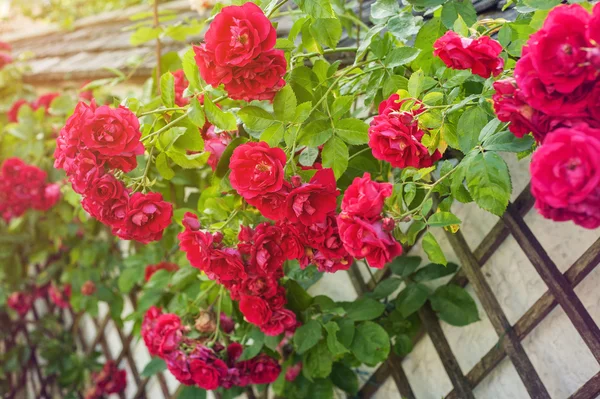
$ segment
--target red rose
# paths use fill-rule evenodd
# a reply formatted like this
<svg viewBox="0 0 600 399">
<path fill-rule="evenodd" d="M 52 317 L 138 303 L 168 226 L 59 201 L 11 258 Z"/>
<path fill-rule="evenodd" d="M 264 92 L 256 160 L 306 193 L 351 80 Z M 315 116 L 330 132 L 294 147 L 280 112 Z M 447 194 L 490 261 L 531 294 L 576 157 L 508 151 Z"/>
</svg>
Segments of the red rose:
<svg viewBox="0 0 600 399">
<path fill-rule="evenodd" d="M 594 121 L 596 123 L 600 123 L 600 82 L 596 82 L 588 98 L 588 102 L 587 104 L 588 108 L 588 112 L 590 116 Z M 594 7 L 597 8 L 599 7 Z"/>
<path fill-rule="evenodd" d="M 214 172 L 222 155 L 224 151 L 229 144 L 232 140 L 232 136 L 227 132 L 214 133 L 214 125 L 209 125 L 208 129 L 205 135 L 204 150 L 210 153 L 210 156 L 207 163 Z"/>
<path fill-rule="evenodd" d="M 253 234 L 250 255 L 250 262 L 254 272 L 263 275 L 272 276 L 278 279 L 282 274 L 282 266 L 286 259 L 285 253 L 281 247 L 282 236 L 282 232 L 280 228 L 269 224 L 265 222 L 258 225 Z"/>
<path fill-rule="evenodd" d="M 409 167 L 421 168 L 428 167 L 441 158 L 441 154 L 437 149 L 431 156 L 428 149 L 421 142 L 425 132 L 419 128 L 416 116 L 423 112 L 423 108 L 408 112 L 399 110 L 405 100 L 399 102 L 395 101 L 399 98 L 397 94 L 393 94 L 389 99 L 381 103 L 379 109 L 379 114 L 371 121 L 369 131 L 369 145 L 375 158 L 389 162 L 392 166 L 400 168 Z"/>
<path fill-rule="evenodd" d="M 141 327 L 141 335 L 148 349 L 150 354 L 154 356 L 158 355 L 158 345 L 155 345 L 155 327 L 157 318 L 161 315 L 161 309 L 154 306 L 151 306 L 146 312 L 143 319 Z"/>
<path fill-rule="evenodd" d="M 267 193 L 263 195 L 259 195 L 255 197 L 246 199 L 249 204 L 257 208 L 264 217 L 277 221 L 284 219 L 287 213 L 285 205 L 291 186 L 288 182 L 284 180 L 282 188 L 279 191 L 271 193 Z"/>
<path fill-rule="evenodd" d="M 186 253 L 187 258 L 192 266 L 204 271 L 208 270 L 210 267 L 210 262 L 214 239 L 211 233 L 200 231 L 200 224 L 196 215 L 188 212 L 184 215 L 184 217 L 182 222 L 185 228 L 185 230 L 177 236 L 180 242 L 180 249 Z"/>
<path fill-rule="evenodd" d="M 174 79 L 175 104 L 180 107 L 186 106 L 190 102 L 189 98 L 184 97 L 183 95 L 189 84 L 185 76 L 184 71 L 181 69 L 170 73 L 173 75 Z"/>
<path fill-rule="evenodd" d="M 437 39 L 433 46 L 434 48 L 434 56 L 440 57 L 445 64 L 450 68 L 460 70 L 471 69 L 473 73 L 487 79 L 492 75 L 497 76 L 502 72 L 504 64 L 504 60 L 499 57 L 503 47 L 496 41 L 487 36 L 483 36 L 476 39 L 471 39 L 462 37 L 452 31 L 447 31 L 441 38 Z"/>
<path fill-rule="evenodd" d="M 54 304 L 60 308 L 67 308 L 70 306 L 69 302 L 71 295 L 71 285 L 69 284 L 64 285 L 62 290 L 61 290 L 53 284 L 50 287 L 48 292 L 51 300 Z"/>
<path fill-rule="evenodd" d="M 260 326 L 261 331 L 265 334 L 271 336 L 275 336 L 279 335 L 285 331 L 293 331 L 297 323 L 296 316 L 293 312 L 287 309 L 279 309 L 274 311 L 271 318 L 267 323 Z"/>
<path fill-rule="evenodd" d="M 33 205 L 35 209 L 42 210 L 48 210 L 54 206 L 61 198 L 60 187 L 58 184 L 47 184 L 44 189 L 44 191 L 41 202 Z"/>
<path fill-rule="evenodd" d="M 221 249 L 214 249 L 211 251 L 210 266 L 205 272 L 210 279 L 215 280 L 221 283 L 238 280 L 245 278 L 246 274 L 240 254 L 237 250 L 230 248 L 225 248 Z"/>
<path fill-rule="evenodd" d="M 18 113 L 20 109 L 23 105 L 29 105 L 27 101 L 23 99 L 20 99 L 13 103 L 13 104 L 10 109 L 7 113 L 8 121 L 10 122 L 17 123 L 18 121 Z"/>
<path fill-rule="evenodd" d="M 165 357 L 166 364 L 168 369 L 175 378 L 181 383 L 185 385 L 194 385 L 195 381 L 192 379 L 192 375 L 190 371 L 189 362 L 187 355 L 181 350 L 177 350 L 172 352 Z"/>
<path fill-rule="evenodd" d="M 220 317 L 220 324 L 221 330 L 227 334 L 229 334 L 234 330 L 235 326 L 235 322 L 228 316 L 225 313 L 221 312 Z"/>
<path fill-rule="evenodd" d="M 243 197 L 247 199 L 262 195 L 279 191 L 283 187 L 284 173 L 284 167 L 286 163 L 286 157 L 284 152 L 279 148 L 271 148 L 266 142 L 249 142 L 238 147 L 234 150 L 229 165 L 231 170 L 230 177 L 230 181 L 233 188 Z"/>
<path fill-rule="evenodd" d="M 283 237 L 282 238 L 281 247 L 283 250 L 287 260 L 295 259 L 299 259 L 305 255 L 305 250 L 304 241 L 301 235 L 299 227 L 304 226 L 300 224 L 299 226 L 288 223 L 282 223 L 278 225 L 282 228 Z"/>
<path fill-rule="evenodd" d="M 503 122 L 510 122 L 509 129 L 515 136 L 520 138 L 534 130 L 531 123 L 532 118 L 535 111 L 527 104 L 523 95 L 516 85 L 516 81 L 510 78 L 494 82 L 493 86 L 496 92 L 492 98 L 494 102 L 494 109 L 499 120 Z M 542 140 L 535 137 L 540 141 Z"/>
<path fill-rule="evenodd" d="M 249 322 L 259 326 L 265 324 L 271 317 L 272 313 L 267 302 L 260 297 L 252 296 L 242 295 L 239 305 L 240 310 Z"/>
<path fill-rule="evenodd" d="M 533 195 L 536 199 L 536 207 L 543 216 L 559 221 L 572 220 L 577 224 L 587 228 L 597 228 L 600 224 L 600 129 L 590 127 L 586 124 L 580 124 L 570 128 L 561 128 L 556 130 L 548 135 L 543 145 L 534 153 L 530 167 L 532 180 L 531 186 Z"/>
<path fill-rule="evenodd" d="M 81 290 L 81 294 L 85 296 L 89 296 L 93 295 L 96 291 L 96 287 L 93 281 L 89 280 L 82 285 Z"/>
<path fill-rule="evenodd" d="M 257 276 L 255 277 L 249 277 L 244 280 L 242 284 L 242 294 L 252 296 L 259 296 L 265 299 L 268 299 L 276 295 L 278 290 L 278 284 L 277 280 L 273 277 L 269 276 Z"/>
<path fill-rule="evenodd" d="M 214 60 L 217 65 L 243 67 L 264 52 L 272 49 L 275 45 L 277 36 L 275 28 L 259 7 L 253 3 L 246 3 L 241 6 L 232 6 L 224 7 L 215 17 L 204 37 L 206 50 L 214 55 Z"/>
<path fill-rule="evenodd" d="M 380 183 L 372 181 L 369 173 L 364 173 L 362 178 L 356 177 L 346 191 L 341 206 L 343 211 L 352 215 L 357 215 L 367 219 L 379 217 L 383 209 L 385 198 L 391 196 L 394 187 L 389 183 Z"/>
<path fill-rule="evenodd" d="M 242 345 L 236 342 L 231 342 L 227 347 L 227 358 L 228 364 L 234 364 L 241 355 L 244 349 Z"/>
<path fill-rule="evenodd" d="M 328 168 L 317 171 L 308 184 L 304 184 L 293 189 L 289 194 L 287 200 L 287 218 L 292 222 L 299 222 L 307 226 L 324 221 L 329 213 L 335 211 L 337 204 L 336 199 L 340 192 L 336 189 L 336 181 L 332 170 Z"/>
<path fill-rule="evenodd" d="M 44 108 L 47 114 L 53 100 L 61 95 L 59 94 L 61 93 L 54 93 L 48 93 L 44 95 L 39 96 L 31 105 L 33 110 L 36 110 L 40 108 Z"/>
<path fill-rule="evenodd" d="M 227 367 L 221 360 L 217 360 L 211 364 L 206 361 L 199 359 L 191 359 L 189 362 L 189 368 L 192 379 L 196 385 L 203 389 L 209 390 L 213 390 L 219 387 L 219 383 L 220 379 L 226 376 L 227 371 Z"/>
<path fill-rule="evenodd" d="M 7 298 L 7 305 L 18 313 L 22 317 L 26 315 L 31 307 L 33 301 L 31 296 L 26 293 L 22 292 L 14 292 Z"/>
<path fill-rule="evenodd" d="M 148 282 L 154 273 L 155 273 L 160 270 L 166 270 L 170 272 L 173 272 L 179 270 L 179 266 L 176 264 L 169 262 L 161 262 L 159 263 L 154 265 L 150 265 L 146 266 L 145 271 L 145 281 Z"/>
<path fill-rule="evenodd" d="M 381 221 L 375 222 L 370 222 L 361 218 L 341 213 L 338 217 L 338 224 L 340 237 L 348 253 L 358 259 L 365 258 L 371 267 L 380 268 L 397 256 L 402 255 L 402 247 L 389 233 L 384 231 Z"/>
<path fill-rule="evenodd" d="M 289 367 L 286 372 L 285 377 L 286 381 L 292 382 L 297 378 L 300 373 L 302 369 L 302 362 L 301 362 Z"/>
<path fill-rule="evenodd" d="M 173 214 L 173 209 L 172 204 L 164 201 L 160 193 L 152 193 L 144 194 L 137 192 L 130 197 L 128 211 L 123 222 L 122 227 L 115 233 L 120 237 L 127 240 L 135 240 L 144 243 L 160 240 L 162 236 L 164 229 L 170 225 Z"/>
<path fill-rule="evenodd" d="M 250 371 L 250 376 L 252 384 L 266 384 L 274 382 L 278 377 L 281 371 L 281 368 L 276 360 L 264 354 L 260 354 L 260 355 L 250 360 L 251 364 L 249 367 Z"/>
<path fill-rule="evenodd" d="M 587 36 L 588 41 L 595 46 L 600 45 L 600 7 L 597 2 L 594 6 L 590 20 L 588 25 Z M 596 50 L 598 49 L 596 46 Z"/>
<path fill-rule="evenodd" d="M 588 78 L 587 57 L 587 48 L 591 47 L 586 35 L 590 17 L 589 13 L 579 4 L 573 4 L 555 7 L 547 16 L 542 29 L 531 36 L 528 42 L 528 54 L 540 80 L 546 85 L 551 85 L 557 92 L 565 94 L 571 93 Z"/>
<path fill-rule="evenodd" d="M 153 355 L 158 355 L 162 357 L 166 356 L 171 352 L 178 349 L 182 336 L 182 328 L 180 318 L 174 314 L 160 314 L 152 321 L 150 332 L 146 332 L 148 338 L 144 338 L 149 351 Z"/>
</svg>

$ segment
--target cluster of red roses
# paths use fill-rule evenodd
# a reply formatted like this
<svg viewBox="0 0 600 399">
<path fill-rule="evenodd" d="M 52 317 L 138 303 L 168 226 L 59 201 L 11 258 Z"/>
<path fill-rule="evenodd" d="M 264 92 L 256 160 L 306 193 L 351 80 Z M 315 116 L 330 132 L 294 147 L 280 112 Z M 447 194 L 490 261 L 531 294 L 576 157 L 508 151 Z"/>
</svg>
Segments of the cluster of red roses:
<svg viewBox="0 0 600 399">
<path fill-rule="evenodd" d="M 422 168 L 431 166 L 443 156 L 437 149 L 431 154 L 426 146 L 422 144 L 423 136 L 427 133 L 418 123 L 417 116 L 427 110 L 420 101 L 413 99 L 406 99 L 400 100 L 398 94 L 392 94 L 388 99 L 380 102 L 378 115 L 374 117 L 370 124 L 369 133 L 369 145 L 375 158 L 389 162 L 394 167 L 402 168 L 409 167 Z M 410 101 L 412 106 L 407 110 L 402 110 L 402 105 Z"/>
<path fill-rule="evenodd" d="M 45 211 L 49 209 L 57 203 L 60 198 L 60 187 L 56 184 L 47 182 L 47 176 L 46 172 L 32 165 L 28 165 L 18 158 L 14 157 L 4 161 L 0 170 L 0 214 L 7 223 L 14 217 L 19 217 L 29 209 L 33 209 Z"/>
<path fill-rule="evenodd" d="M 10 53 L 12 51 L 12 47 L 8 43 L 0 41 L 0 69 L 2 69 L 7 65 L 13 62 L 13 59 Z"/>
<path fill-rule="evenodd" d="M 124 172 L 129 172 L 137 166 L 136 156 L 144 153 L 144 147 L 140 140 L 141 134 L 137 117 L 128 109 L 122 106 L 115 109 L 105 106 L 97 106 L 93 100 L 89 105 L 83 102 L 79 102 L 73 114 L 67 121 L 59 135 L 55 152 L 55 167 L 65 169 L 74 190 L 83 196 L 82 206 L 92 216 L 112 228 L 114 234 L 121 238 L 146 243 L 161 239 L 164 230 L 170 223 L 173 213 L 172 204 L 164 201 L 160 193 L 130 193 L 121 181 L 116 179 L 110 170 L 118 169 Z"/>
<path fill-rule="evenodd" d="M 24 99 L 20 99 L 14 102 L 7 114 L 9 122 L 18 123 L 18 113 L 21 107 L 27 105 L 34 111 L 40 108 L 44 108 L 47 115 L 51 104 L 54 99 L 60 95 L 59 93 L 53 92 L 39 96 L 34 102 L 29 102 Z"/>
<path fill-rule="evenodd" d="M 285 288 L 278 283 L 283 274 L 283 264 L 286 258 L 282 244 L 282 232 L 280 228 L 263 222 L 254 229 L 243 226 L 239 234 L 237 249 L 225 247 L 222 242 L 223 236 L 220 232 L 213 233 L 201 231 L 197 216 L 187 212 L 183 220 L 185 230 L 178 236 L 181 250 L 185 252 L 191 265 L 201 270 L 211 279 L 228 288 L 232 299 L 240 301 L 240 310 L 248 321 L 260 327 L 265 334 L 275 336 L 285 331 L 293 330 L 296 326 L 296 315 L 283 307 L 286 303 Z"/>
<path fill-rule="evenodd" d="M 380 183 L 372 181 L 369 173 L 365 173 L 362 178 L 357 177 L 346 191 L 342 203 L 342 211 L 337 218 L 341 240 L 349 254 L 358 259 L 365 258 L 370 266 L 380 268 L 402 253 L 402 247 L 394 238 L 391 233 L 394 227 L 394 219 L 382 218 L 381 214 L 383 210 L 385 198 L 391 196 L 393 189 L 391 183 Z"/>
<path fill-rule="evenodd" d="M 238 343 L 230 343 L 225 351 L 224 346 L 217 342 L 211 347 L 204 345 L 206 339 L 192 339 L 183 335 L 190 329 L 182 325 L 179 317 L 174 314 L 163 314 L 159 308 L 153 307 L 147 311 L 142 324 L 141 333 L 145 343 L 151 355 L 164 359 L 170 372 L 174 375 L 177 380 L 186 385 L 196 385 L 207 390 L 212 390 L 220 387 L 245 386 L 249 384 L 264 384 L 274 382 L 280 373 L 281 369 L 277 361 L 263 353 L 247 361 L 238 361 L 243 351 L 243 347 Z"/>
<path fill-rule="evenodd" d="M 92 379 L 94 386 L 89 388 L 86 392 L 84 398 L 87 399 L 100 399 L 105 397 L 106 395 L 124 392 L 127 386 L 126 371 L 118 369 L 117 365 L 113 361 L 109 361 L 104 364 L 102 371 L 92 374 Z"/>
<path fill-rule="evenodd" d="M 66 284 L 62 290 L 53 284 L 47 285 L 33 288 L 32 292 L 18 291 L 11 293 L 7 300 L 7 305 L 18 313 L 22 317 L 26 315 L 31 308 L 35 299 L 48 296 L 55 305 L 61 308 L 65 308 L 69 307 L 69 302 L 71 294 L 71 284 Z"/>
<path fill-rule="evenodd" d="M 282 78 L 286 71 L 287 65 L 283 51 L 274 49 L 277 37 L 276 30 L 260 8 L 253 3 L 248 2 L 240 6 L 232 6 L 224 7 L 216 16 L 205 35 L 203 44 L 194 47 L 195 59 L 203 79 L 213 87 L 217 87 L 222 83 L 231 99 L 248 101 L 257 100 L 272 100 L 277 91 L 286 84 Z"/>
<path fill-rule="evenodd" d="M 558 7 L 550 12 L 541 29 L 531 36 L 515 69 L 515 79 L 507 79 L 495 82 L 494 108 L 500 121 L 510 122 L 509 130 L 519 138 L 531 132 L 540 146 L 533 156 L 531 166 L 532 192 L 536 199 L 536 207 L 543 216 L 558 221 L 572 220 L 577 224 L 587 228 L 600 227 L 600 5 L 595 5 L 592 16 L 579 4 Z"/>
<path fill-rule="evenodd" d="M 146 266 L 145 271 L 145 281 L 148 282 L 154 273 L 155 273 L 160 270 L 166 270 L 170 272 L 173 272 L 179 270 L 179 266 L 176 264 L 169 262 L 161 262 L 159 263 L 154 265 L 150 265 Z"/>
<path fill-rule="evenodd" d="M 465 70 L 469 69 L 475 74 L 487 79 L 491 76 L 498 76 L 503 70 L 504 64 L 504 60 L 499 57 L 503 47 L 499 43 L 488 36 L 484 36 L 474 39 L 462 37 L 453 31 L 447 31 L 443 36 L 436 40 L 433 46 L 434 50 L 434 56 L 438 56 L 444 63 L 449 68 L 460 70 Z"/>
</svg>

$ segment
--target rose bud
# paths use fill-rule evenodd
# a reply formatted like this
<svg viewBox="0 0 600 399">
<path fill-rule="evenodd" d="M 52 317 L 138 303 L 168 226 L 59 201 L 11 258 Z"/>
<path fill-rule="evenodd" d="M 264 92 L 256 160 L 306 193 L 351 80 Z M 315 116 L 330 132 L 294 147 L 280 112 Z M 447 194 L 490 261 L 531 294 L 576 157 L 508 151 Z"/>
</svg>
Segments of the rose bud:
<svg viewBox="0 0 600 399">
<path fill-rule="evenodd" d="M 395 222 L 393 218 L 383 218 L 382 222 L 383 224 L 383 228 L 384 230 L 389 232 L 393 230 L 395 226 Z"/>
<path fill-rule="evenodd" d="M 220 327 L 222 331 L 228 334 L 229 334 L 233 331 L 235 326 L 235 322 L 228 316 L 224 313 L 222 312 L 220 315 Z"/>
</svg>

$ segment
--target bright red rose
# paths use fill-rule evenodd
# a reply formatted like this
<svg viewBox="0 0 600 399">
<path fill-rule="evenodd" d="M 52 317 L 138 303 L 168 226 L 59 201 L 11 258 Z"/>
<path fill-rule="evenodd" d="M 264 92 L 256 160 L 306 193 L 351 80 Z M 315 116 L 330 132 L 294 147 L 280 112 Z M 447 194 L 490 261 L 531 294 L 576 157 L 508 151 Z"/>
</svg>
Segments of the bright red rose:
<svg viewBox="0 0 600 399">
<path fill-rule="evenodd" d="M 534 130 L 531 122 L 533 115 L 536 111 L 531 108 L 526 102 L 524 97 L 521 92 L 517 87 L 515 79 L 505 79 L 494 82 L 493 86 L 496 92 L 492 98 L 494 102 L 494 109 L 499 120 L 503 122 L 510 122 L 509 129 L 516 137 L 522 137 L 530 132 Z M 537 141 L 542 140 L 536 136 Z"/>
<path fill-rule="evenodd" d="M 60 187 L 59 185 L 54 183 L 55 184 L 47 184 L 44 188 L 44 192 L 40 202 L 32 204 L 34 208 L 43 211 L 48 210 L 54 206 L 61 198 Z"/>
<path fill-rule="evenodd" d="M 374 222 L 370 222 L 361 218 L 341 213 L 338 217 L 338 223 L 340 238 L 349 254 L 358 259 L 365 258 L 371 267 L 382 268 L 394 258 L 402 254 L 402 248 L 390 233 L 383 231 L 382 221 Z"/>
<path fill-rule="evenodd" d="M 69 284 L 64 285 L 62 290 L 57 287 L 53 284 L 50 287 L 48 292 L 51 300 L 54 304 L 60 308 L 67 308 L 70 306 L 69 302 L 71 295 L 71 285 Z"/>
<path fill-rule="evenodd" d="M 158 344 L 155 345 L 155 340 L 156 340 L 154 328 L 155 328 L 157 318 L 162 314 L 161 309 L 154 306 L 151 306 L 146 312 L 143 319 L 141 327 L 141 335 L 149 351 L 152 356 L 158 356 Z"/>
<path fill-rule="evenodd" d="M 279 335 L 285 331 L 294 331 L 297 322 L 296 315 L 291 310 L 285 309 L 279 309 L 274 311 L 269 321 L 261 326 L 260 327 L 262 332 L 267 335 L 271 336 L 275 336 Z"/>
<path fill-rule="evenodd" d="M 190 99 L 183 96 L 185 89 L 190 85 L 186 78 L 183 70 L 181 69 L 170 73 L 173 75 L 174 79 L 175 104 L 180 107 L 187 105 L 190 101 Z"/>
<path fill-rule="evenodd" d="M 253 243 L 251 247 L 250 256 L 250 263 L 255 273 L 263 275 L 272 276 L 278 279 L 282 274 L 282 266 L 286 259 L 285 253 L 281 247 L 282 236 L 282 232 L 280 228 L 265 222 L 258 225 L 254 231 L 252 238 Z"/>
<path fill-rule="evenodd" d="M 594 6 L 591 18 L 588 25 L 587 36 L 588 41 L 593 45 L 596 46 L 600 45 L 600 6 L 598 2 Z"/>
<path fill-rule="evenodd" d="M 145 271 L 145 281 L 148 282 L 154 273 L 155 273 L 160 270 L 165 270 L 169 272 L 174 272 L 178 270 L 179 270 L 179 266 L 176 264 L 169 262 L 161 262 L 159 263 L 154 265 L 150 265 L 146 266 Z"/>
<path fill-rule="evenodd" d="M 272 313 L 267 302 L 263 299 L 259 297 L 253 296 L 242 295 L 239 305 L 240 310 L 244 315 L 249 322 L 254 324 L 260 326 L 268 322 L 271 317 Z"/>
<path fill-rule="evenodd" d="M 188 212 L 184 215 L 183 222 L 185 230 L 177 236 L 180 242 L 180 249 L 186 253 L 187 258 L 192 266 L 204 271 L 209 270 L 214 239 L 212 233 L 200 231 L 200 224 L 196 215 Z"/>
<path fill-rule="evenodd" d="M 14 292 L 7 298 L 7 305 L 18 313 L 22 317 L 26 315 L 30 309 L 33 301 L 32 297 L 28 294 L 23 292 Z"/>
<path fill-rule="evenodd" d="M 228 364 L 233 365 L 241 355 L 242 354 L 244 349 L 242 345 L 236 342 L 231 342 L 227 347 L 227 358 Z"/>
<path fill-rule="evenodd" d="M 246 199 L 269 193 L 277 192 L 282 188 L 284 179 L 284 167 L 287 161 L 284 151 L 279 148 L 271 148 L 266 142 L 249 142 L 236 148 L 233 152 L 229 165 L 231 170 L 230 177 L 230 181 L 232 186 L 240 195 Z"/>
<path fill-rule="evenodd" d="M 303 237 L 301 237 L 301 231 L 300 227 L 304 228 L 304 225 L 296 225 L 288 223 L 281 223 L 277 225 L 279 225 L 282 229 L 283 236 L 282 237 L 281 247 L 283 250 L 287 260 L 302 258 L 305 254 L 305 249 Z"/>
<path fill-rule="evenodd" d="M 180 350 L 176 350 L 168 354 L 165 358 L 166 363 L 168 369 L 179 382 L 185 385 L 194 385 L 195 381 L 193 380 L 189 365 L 189 361 L 188 357 L 184 352 Z"/>
<path fill-rule="evenodd" d="M 216 64 L 222 66 L 232 66 L 243 67 L 264 52 L 272 49 L 275 45 L 277 36 L 275 28 L 259 7 L 253 3 L 246 3 L 241 6 L 232 6 L 224 7 L 215 17 L 204 37 L 207 52 L 212 53 Z"/>
<path fill-rule="evenodd" d="M 232 140 L 232 136 L 227 132 L 214 133 L 214 126 L 210 125 L 205 135 L 204 150 L 210 153 L 210 156 L 207 163 L 214 172 L 222 155 L 224 151 L 228 145 Z"/>
<path fill-rule="evenodd" d="M 217 360 L 211 364 L 209 362 L 199 359 L 191 359 L 189 362 L 189 368 L 192 379 L 196 385 L 203 389 L 209 390 L 213 390 L 219 387 L 219 380 L 227 375 L 227 367 L 221 360 Z"/>
<path fill-rule="evenodd" d="M 180 319 L 176 314 L 161 314 L 156 318 L 151 337 L 152 337 L 152 351 L 149 346 L 149 351 L 163 357 L 167 356 L 171 352 L 178 349 L 182 336 L 182 327 Z"/>
<path fill-rule="evenodd" d="M 334 273 L 340 270 L 347 270 L 351 267 L 353 259 L 348 253 L 338 237 L 337 236 L 335 244 L 339 251 L 327 253 L 319 250 L 313 255 L 312 261 L 320 272 Z"/>
<path fill-rule="evenodd" d="M 257 208 L 264 217 L 277 221 L 284 219 L 287 213 L 285 205 L 286 204 L 287 196 L 290 192 L 291 186 L 288 182 L 284 180 L 282 188 L 279 191 L 271 193 L 267 193 L 263 195 L 259 195 L 255 197 L 246 199 L 249 204 Z"/>
<path fill-rule="evenodd" d="M 591 47 L 586 35 L 590 18 L 590 14 L 579 4 L 556 6 L 547 16 L 542 29 L 531 36 L 528 42 L 528 54 L 540 80 L 546 85 L 552 86 L 557 92 L 565 94 L 571 93 L 588 78 L 587 57 L 587 48 Z"/>
<path fill-rule="evenodd" d="M 536 200 L 536 208 L 546 217 L 559 221 L 571 219 L 577 224 L 587 228 L 595 228 L 600 226 L 600 173 L 600 129 L 592 128 L 585 124 L 580 124 L 570 128 L 561 128 L 556 130 L 548 135 L 543 145 L 534 153 L 530 167 L 532 180 L 531 186 L 532 192 Z"/>
<path fill-rule="evenodd" d="M 299 222 L 307 226 L 324 221 L 329 213 L 335 211 L 337 204 L 336 197 L 340 194 L 336 187 L 336 181 L 332 170 L 328 168 L 317 171 L 308 183 L 295 188 L 289 193 L 287 200 L 287 218 L 292 222 Z"/>
<path fill-rule="evenodd" d="M 18 121 L 18 113 L 20 109 L 23 105 L 29 105 L 27 101 L 23 99 L 18 99 L 20 100 L 15 101 L 8 112 L 7 113 L 8 121 L 10 122 L 17 123 Z"/>
<path fill-rule="evenodd" d="M 364 173 L 363 178 L 356 177 L 346 191 L 341 206 L 343 211 L 349 214 L 360 216 L 367 219 L 379 217 L 383 209 L 385 198 L 390 197 L 394 187 L 389 183 L 379 183 L 372 180 L 369 173 Z"/>
<path fill-rule="evenodd" d="M 276 295 L 278 291 L 278 284 L 277 280 L 273 277 L 269 276 L 258 276 L 254 277 L 249 277 L 244 280 L 242 284 L 241 291 L 243 295 L 255 296 L 259 296 L 265 299 L 268 299 Z"/>
<path fill-rule="evenodd" d="M 423 107 L 413 111 L 400 111 L 400 107 L 407 100 L 395 101 L 399 98 L 397 94 L 393 94 L 389 99 L 381 103 L 379 107 L 379 114 L 371 122 L 369 130 L 369 145 L 375 158 L 389 162 L 392 166 L 400 168 L 409 167 L 421 168 L 428 167 L 441 158 L 441 154 L 437 149 L 431 156 L 428 149 L 421 142 L 425 132 L 419 128 L 416 116 L 423 112 Z"/>
<path fill-rule="evenodd" d="M 135 240 L 142 243 L 160 240 L 162 236 L 164 229 L 168 227 L 171 222 L 173 214 L 173 208 L 171 203 L 163 201 L 162 194 L 158 193 L 152 193 L 144 194 L 137 192 L 130 197 L 129 202 L 128 211 L 123 222 L 122 227 L 115 233 L 120 237 L 127 240 Z"/>
<path fill-rule="evenodd" d="M 33 110 L 36 110 L 40 108 L 44 108 L 47 114 L 53 100 L 61 95 L 60 94 L 55 92 L 53 93 L 49 93 L 39 96 L 31 105 Z"/>
<path fill-rule="evenodd" d="M 251 364 L 248 368 L 251 370 L 250 374 L 251 382 L 254 384 L 266 384 L 274 382 L 278 377 L 281 371 L 281 367 L 279 365 L 276 360 L 264 354 L 260 354 L 260 355 L 250 360 Z"/>
<path fill-rule="evenodd" d="M 210 266 L 205 272 L 210 279 L 223 283 L 242 279 L 246 277 L 245 269 L 240 255 L 237 250 L 230 248 L 224 248 L 222 249 L 214 249 L 211 251 Z"/>
<path fill-rule="evenodd" d="M 496 41 L 487 36 L 483 36 L 476 39 L 464 38 L 452 31 L 448 31 L 434 43 L 434 55 L 440 57 L 445 64 L 450 68 L 460 70 L 471 69 L 473 73 L 487 79 L 492 75 L 497 77 L 503 70 L 504 60 L 499 57 L 503 47 Z"/>
</svg>

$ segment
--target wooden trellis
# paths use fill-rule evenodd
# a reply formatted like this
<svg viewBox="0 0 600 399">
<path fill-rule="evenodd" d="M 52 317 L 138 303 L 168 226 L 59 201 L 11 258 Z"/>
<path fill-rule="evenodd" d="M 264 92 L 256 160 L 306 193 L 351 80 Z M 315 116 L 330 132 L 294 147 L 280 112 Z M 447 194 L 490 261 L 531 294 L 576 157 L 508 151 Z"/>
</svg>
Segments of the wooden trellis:
<svg viewBox="0 0 600 399">
<path fill-rule="evenodd" d="M 499 344 L 492 347 L 468 373 L 463 374 L 433 311 L 427 304 L 419 313 L 423 326 L 414 341 L 420 340 L 425 334 L 429 334 L 454 389 L 446 395 L 446 399 L 473 398 L 473 389 L 500 364 L 505 357 L 509 358 L 532 399 L 551 397 L 522 347 L 522 341 L 556 306 L 560 305 L 596 360 L 600 362 L 600 330 L 573 290 L 600 262 L 600 238 L 596 241 L 562 274 L 522 218 L 532 207 L 534 202 L 528 185 L 514 203 L 509 204 L 508 209 L 474 251 L 470 249 L 461 232 L 454 234 L 447 232 L 447 237 L 462 266 L 451 282 L 464 287 L 467 283 L 471 284 L 499 338 Z M 524 314 L 515 324 L 511 325 L 480 269 L 485 264 L 509 235 L 514 238 L 549 289 Z M 361 398 L 371 398 L 391 375 L 403 398 L 414 399 L 415 396 L 402 367 L 402 359 L 392 354 L 367 381 L 357 395 Z M 391 276 L 390 270 L 385 269 L 375 275 L 375 280 L 365 282 L 357 269 L 353 268 L 349 272 L 356 290 L 361 295 L 374 288 L 376 283 Z M 600 373 L 598 373 L 571 395 L 573 399 L 592 399 L 600 395 Z"/>
</svg>

